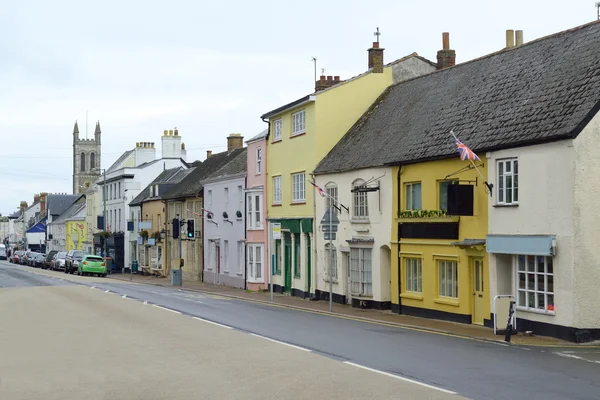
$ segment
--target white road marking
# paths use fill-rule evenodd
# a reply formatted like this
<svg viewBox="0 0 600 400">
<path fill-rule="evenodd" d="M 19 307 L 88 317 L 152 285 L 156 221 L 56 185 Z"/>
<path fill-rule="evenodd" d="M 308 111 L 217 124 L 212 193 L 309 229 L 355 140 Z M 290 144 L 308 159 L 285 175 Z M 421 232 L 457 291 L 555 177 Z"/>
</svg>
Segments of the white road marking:
<svg viewBox="0 0 600 400">
<path fill-rule="evenodd" d="M 93 287 L 90 287 L 90 289 L 95 289 L 95 286 L 91 286 Z"/>
<path fill-rule="evenodd" d="M 505 347 L 509 347 L 509 345 L 504 343 L 494 342 L 494 344 Z"/>
<path fill-rule="evenodd" d="M 572 354 L 564 352 L 563 353 L 557 352 L 553 353 L 555 354 L 562 357 L 576 359 L 589 362 L 591 363 L 600 364 L 600 361 L 594 360 L 585 359 L 585 358 Z"/>
<path fill-rule="evenodd" d="M 143 304 L 146 305 L 148 304 L 148 301 L 144 301 Z"/>
<path fill-rule="evenodd" d="M 125 293 L 123 296 L 122 294 L 122 298 L 125 298 L 123 299 L 127 298 L 127 296 Z"/>
<path fill-rule="evenodd" d="M 273 339 L 263 336 L 257 334 L 251 333 L 251 335 L 257 337 L 276 343 L 280 344 L 303 351 L 307 352 L 311 352 L 311 350 L 309 349 L 294 345 L 284 342 Z"/>
<path fill-rule="evenodd" d="M 109 290 L 105 290 L 105 293 L 109 293 L 111 291 Z"/>
<path fill-rule="evenodd" d="M 194 319 L 211 324 L 228 329 L 233 329 L 232 327 L 218 323 L 212 321 L 197 317 L 193 317 Z"/>
<path fill-rule="evenodd" d="M 456 395 L 458 393 L 438 387 L 421 382 L 407 378 L 397 375 L 374 369 L 347 361 L 344 361 L 343 363 L 373 372 L 377 373 L 393 378 L 401 380 L 407 382 L 415 384 L 432 389 L 440 391 L 445 393 L 450 394 Z"/>
<path fill-rule="evenodd" d="M 167 308 L 157 305 L 153 305 L 154 307 L 168 311 L 173 312 L 171 313 L 182 314 L 181 312 Z"/>
</svg>

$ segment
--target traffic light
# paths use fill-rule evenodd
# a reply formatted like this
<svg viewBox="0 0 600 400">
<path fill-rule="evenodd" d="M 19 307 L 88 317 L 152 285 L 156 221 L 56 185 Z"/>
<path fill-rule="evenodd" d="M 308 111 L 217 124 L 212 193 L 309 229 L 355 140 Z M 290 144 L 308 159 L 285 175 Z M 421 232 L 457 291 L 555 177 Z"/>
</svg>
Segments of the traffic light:
<svg viewBox="0 0 600 400">
<path fill-rule="evenodd" d="M 180 236 L 180 229 L 181 231 L 180 223 L 179 219 L 176 218 L 172 220 L 173 230 L 173 239 L 178 239 Z"/>
<path fill-rule="evenodd" d="M 189 239 L 193 239 L 195 236 L 194 224 L 194 220 L 192 219 L 188 219 L 187 222 L 187 238 Z"/>
</svg>

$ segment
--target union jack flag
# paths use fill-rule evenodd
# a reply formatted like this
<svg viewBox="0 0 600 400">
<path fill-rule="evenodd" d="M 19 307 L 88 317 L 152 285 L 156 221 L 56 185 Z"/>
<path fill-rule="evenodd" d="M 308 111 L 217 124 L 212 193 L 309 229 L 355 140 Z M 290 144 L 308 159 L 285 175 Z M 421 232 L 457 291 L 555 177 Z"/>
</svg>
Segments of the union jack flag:
<svg viewBox="0 0 600 400">
<path fill-rule="evenodd" d="M 318 193 L 323 197 L 327 197 L 327 195 L 326 191 L 317 185 L 316 184 L 315 182 L 311 181 L 309 181 L 313 187 L 314 186 L 317 189 Z"/>
<path fill-rule="evenodd" d="M 457 138 L 455 137 L 457 148 L 460 155 L 461 160 L 469 160 L 473 161 L 476 160 L 480 160 L 480 158 L 467 146 L 463 143 Z"/>
</svg>

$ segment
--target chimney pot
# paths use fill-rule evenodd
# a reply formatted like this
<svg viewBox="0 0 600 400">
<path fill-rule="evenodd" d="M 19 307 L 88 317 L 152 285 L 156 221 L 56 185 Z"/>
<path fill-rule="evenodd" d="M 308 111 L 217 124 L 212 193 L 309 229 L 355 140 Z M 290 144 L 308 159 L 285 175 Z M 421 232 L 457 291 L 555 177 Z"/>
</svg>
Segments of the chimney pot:
<svg viewBox="0 0 600 400">
<path fill-rule="evenodd" d="M 514 47 L 514 41 L 515 37 L 514 32 L 512 29 L 508 29 L 510 30 L 506 30 L 506 48 L 510 48 Z"/>
<path fill-rule="evenodd" d="M 372 48 L 377 49 L 379 48 L 379 42 L 373 42 L 373 44 Z"/>
<path fill-rule="evenodd" d="M 320 76 L 320 80 L 325 80 L 326 78 L 326 76 L 322 75 Z"/>
<path fill-rule="evenodd" d="M 336 81 L 340 81 L 340 76 L 334 76 L 334 80 Z"/>
<path fill-rule="evenodd" d="M 174 131 L 174 135 L 177 136 L 178 136 L 178 129 L 175 129 Z"/>
<path fill-rule="evenodd" d="M 333 77 L 331 76 L 327 76 L 327 80 L 329 81 L 333 80 Z"/>
<path fill-rule="evenodd" d="M 173 134 L 173 130 L 169 130 L 169 135 L 172 136 Z"/>
<path fill-rule="evenodd" d="M 449 42 L 449 32 L 444 32 L 442 33 L 443 41 L 443 48 L 444 50 L 448 50 L 450 49 Z"/>
<path fill-rule="evenodd" d="M 164 130 L 163 135 L 166 136 L 168 135 L 168 130 Z"/>
<path fill-rule="evenodd" d="M 205 158 L 209 158 L 212 154 L 212 150 L 207 150 L 206 153 L 207 153 L 207 157 Z"/>
<path fill-rule="evenodd" d="M 515 33 L 515 39 L 516 37 L 515 45 L 517 46 L 521 46 L 523 43 L 523 31 L 521 30 L 516 30 Z"/>
</svg>

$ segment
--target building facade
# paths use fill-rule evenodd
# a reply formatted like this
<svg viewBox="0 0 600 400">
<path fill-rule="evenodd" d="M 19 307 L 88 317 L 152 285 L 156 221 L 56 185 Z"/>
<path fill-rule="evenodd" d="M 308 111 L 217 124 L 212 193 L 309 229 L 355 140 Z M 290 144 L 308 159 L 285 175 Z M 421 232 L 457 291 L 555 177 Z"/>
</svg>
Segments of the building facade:
<svg viewBox="0 0 600 400">
<path fill-rule="evenodd" d="M 101 172 L 101 131 L 99 121 L 95 125 L 94 139 L 80 138 L 78 125 L 75 121 L 73 132 L 73 194 L 79 194 L 83 193 L 90 188 Z"/>
</svg>

